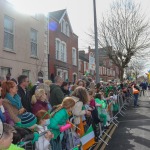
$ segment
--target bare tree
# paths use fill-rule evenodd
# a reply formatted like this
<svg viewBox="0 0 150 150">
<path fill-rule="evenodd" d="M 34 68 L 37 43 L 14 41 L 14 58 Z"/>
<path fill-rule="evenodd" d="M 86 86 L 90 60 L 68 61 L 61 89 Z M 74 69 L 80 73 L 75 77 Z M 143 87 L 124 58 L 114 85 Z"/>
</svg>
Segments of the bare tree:
<svg viewBox="0 0 150 150">
<path fill-rule="evenodd" d="M 123 80 L 124 70 L 128 65 L 132 57 L 138 54 L 139 52 L 140 56 L 145 50 L 146 49 L 150 47 L 150 40 L 149 23 L 145 18 L 143 14 L 141 14 L 140 4 L 136 4 L 132 1 L 130 0 L 117 0 L 111 5 L 110 12 L 107 16 L 103 18 L 99 25 L 98 29 L 99 37 L 98 36 L 99 44 L 100 46 L 106 49 L 108 55 L 115 65 L 119 67 L 121 73 L 120 76 L 120 80 Z"/>
<path fill-rule="evenodd" d="M 128 65 L 128 68 L 125 69 L 126 75 L 128 78 L 131 77 L 135 76 L 134 77 L 137 82 L 137 80 L 139 75 L 143 72 L 144 67 L 144 63 L 143 65 L 142 60 L 141 61 L 136 59 L 132 59 Z"/>
</svg>

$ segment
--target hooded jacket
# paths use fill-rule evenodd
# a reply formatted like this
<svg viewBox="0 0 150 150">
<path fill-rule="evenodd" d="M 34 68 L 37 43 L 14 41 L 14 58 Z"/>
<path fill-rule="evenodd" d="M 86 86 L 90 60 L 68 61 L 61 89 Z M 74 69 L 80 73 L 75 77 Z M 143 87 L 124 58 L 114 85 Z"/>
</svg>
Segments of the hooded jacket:
<svg viewBox="0 0 150 150">
<path fill-rule="evenodd" d="M 63 99 L 64 99 L 64 95 L 63 91 L 62 91 L 60 86 L 55 84 L 51 84 L 53 85 L 50 85 L 50 104 L 53 106 L 61 104 Z"/>
</svg>

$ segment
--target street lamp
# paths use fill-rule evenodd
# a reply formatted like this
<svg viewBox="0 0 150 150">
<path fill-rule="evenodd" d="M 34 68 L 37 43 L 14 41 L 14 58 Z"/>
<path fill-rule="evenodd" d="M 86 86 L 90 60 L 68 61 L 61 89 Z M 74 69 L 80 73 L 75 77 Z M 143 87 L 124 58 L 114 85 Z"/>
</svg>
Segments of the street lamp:
<svg viewBox="0 0 150 150">
<path fill-rule="evenodd" d="M 96 71 L 95 69 L 96 73 L 96 83 L 99 83 L 100 82 L 99 69 L 99 54 L 98 45 L 97 30 L 97 23 L 96 8 L 96 0 L 93 0 L 94 14 L 94 26 L 95 40 L 95 59 L 96 63 L 95 61 L 96 65 Z"/>
</svg>

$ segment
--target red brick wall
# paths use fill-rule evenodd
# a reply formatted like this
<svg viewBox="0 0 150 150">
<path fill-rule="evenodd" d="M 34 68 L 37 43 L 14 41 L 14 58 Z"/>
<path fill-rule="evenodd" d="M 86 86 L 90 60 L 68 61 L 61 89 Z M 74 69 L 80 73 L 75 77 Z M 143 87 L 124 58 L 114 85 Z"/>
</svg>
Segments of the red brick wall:
<svg viewBox="0 0 150 150">
<path fill-rule="evenodd" d="M 73 66 L 72 63 L 72 47 L 75 47 L 77 51 L 77 59 L 78 57 L 78 37 L 71 32 L 71 27 L 70 30 L 70 35 L 69 37 L 65 35 L 65 34 L 61 32 L 61 24 L 60 24 L 57 22 L 58 27 L 56 31 L 53 31 L 49 30 L 49 53 L 50 57 L 49 62 L 49 74 L 51 75 L 53 73 L 55 77 L 56 73 L 56 66 L 60 67 L 61 69 L 61 67 L 69 71 L 68 72 L 69 81 L 73 81 L 73 73 L 77 73 L 78 75 L 78 58 L 77 61 L 77 66 Z M 65 42 L 66 43 L 67 53 L 67 62 L 65 63 L 61 61 L 55 59 L 55 39 L 57 38 L 61 39 L 60 40 Z M 69 23 L 67 16 L 65 14 L 64 19 Z M 49 23 L 50 22 L 55 20 L 50 19 Z"/>
</svg>

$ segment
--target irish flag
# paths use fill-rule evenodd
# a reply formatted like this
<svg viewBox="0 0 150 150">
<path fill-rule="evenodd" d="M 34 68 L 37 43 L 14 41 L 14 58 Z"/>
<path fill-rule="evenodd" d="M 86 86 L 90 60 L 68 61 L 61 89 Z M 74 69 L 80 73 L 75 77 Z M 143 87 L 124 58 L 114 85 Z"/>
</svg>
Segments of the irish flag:
<svg viewBox="0 0 150 150">
<path fill-rule="evenodd" d="M 84 135 L 84 136 L 81 137 L 81 141 L 83 146 L 82 147 L 83 150 L 86 150 L 90 147 L 95 143 L 94 136 L 95 138 L 94 132 L 92 126 L 92 124 L 87 131 Z"/>
</svg>

